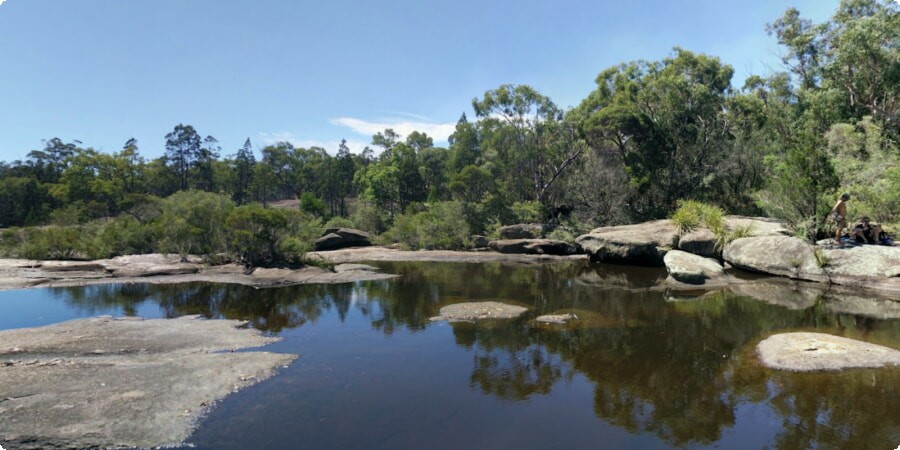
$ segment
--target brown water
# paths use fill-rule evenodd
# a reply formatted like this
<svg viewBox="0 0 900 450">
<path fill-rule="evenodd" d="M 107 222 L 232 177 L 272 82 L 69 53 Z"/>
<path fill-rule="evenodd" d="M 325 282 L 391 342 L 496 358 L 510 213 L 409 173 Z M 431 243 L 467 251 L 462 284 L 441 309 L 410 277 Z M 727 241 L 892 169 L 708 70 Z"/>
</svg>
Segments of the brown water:
<svg viewBox="0 0 900 450">
<path fill-rule="evenodd" d="M 380 265 L 404 277 L 389 281 L 258 290 L 231 285 L 120 285 L 0 292 L 0 329 L 39 325 L 71 318 L 104 314 L 172 317 L 189 314 L 250 320 L 252 326 L 285 339 L 266 350 L 301 354 L 300 358 L 276 377 L 220 402 L 188 442 L 202 449 L 309 449 L 608 448 L 813 448 L 894 449 L 900 442 L 900 369 L 852 370 L 839 373 L 797 374 L 761 369 L 754 355 L 755 343 L 772 333 L 799 330 L 824 332 L 900 348 L 900 321 L 877 312 L 893 305 L 873 299 L 847 299 L 782 284 L 754 285 L 741 295 L 732 292 L 676 293 L 647 289 L 666 274 L 662 270 L 576 264 L 532 266 L 489 264 L 405 263 Z M 452 324 L 428 321 L 447 303 L 493 300 L 529 306 L 530 312 L 522 319 L 474 324 Z M 538 314 L 573 311 L 580 320 L 565 326 L 536 325 L 531 319 Z"/>
</svg>

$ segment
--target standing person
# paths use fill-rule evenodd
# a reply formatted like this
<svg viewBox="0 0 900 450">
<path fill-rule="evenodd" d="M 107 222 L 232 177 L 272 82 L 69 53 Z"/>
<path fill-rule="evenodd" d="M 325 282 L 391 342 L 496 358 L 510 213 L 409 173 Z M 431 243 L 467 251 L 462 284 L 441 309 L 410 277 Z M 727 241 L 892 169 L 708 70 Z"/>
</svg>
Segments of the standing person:
<svg viewBox="0 0 900 450">
<path fill-rule="evenodd" d="M 846 202 L 849 201 L 850 197 L 849 193 L 843 193 L 831 211 L 830 216 L 831 219 L 834 223 L 836 229 L 835 234 L 835 242 L 838 244 L 842 244 L 840 239 L 843 229 L 848 227 L 846 218 L 847 216 L 847 211 Z"/>
</svg>

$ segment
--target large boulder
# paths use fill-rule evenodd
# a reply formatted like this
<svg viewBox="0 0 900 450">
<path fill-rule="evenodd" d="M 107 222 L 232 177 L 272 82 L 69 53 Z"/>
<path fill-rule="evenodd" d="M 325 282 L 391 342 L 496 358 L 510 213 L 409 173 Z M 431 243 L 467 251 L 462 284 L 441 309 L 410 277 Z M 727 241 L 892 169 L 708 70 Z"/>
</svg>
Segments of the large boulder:
<svg viewBox="0 0 900 450">
<path fill-rule="evenodd" d="M 704 284 L 708 280 L 721 278 L 725 276 L 724 270 L 717 260 L 696 255 L 678 250 L 673 250 L 666 253 L 664 260 L 665 266 L 671 278 L 682 283 L 695 284 Z"/>
<path fill-rule="evenodd" d="M 528 224 L 519 224 L 504 226 L 498 229 L 501 240 L 520 239 L 534 239 L 543 237 L 546 232 L 551 228 L 544 224 L 534 223 Z"/>
<path fill-rule="evenodd" d="M 773 236 L 790 236 L 790 232 L 783 223 L 774 219 L 755 217 L 735 216 L 724 216 L 724 223 L 727 229 L 732 231 L 740 229 L 744 229 L 749 231 L 748 237 Z M 719 257 L 722 249 L 717 247 L 717 239 L 714 233 L 706 228 L 701 227 L 680 236 L 677 249 L 698 255 L 710 257 Z"/>
<path fill-rule="evenodd" d="M 507 240 L 494 240 L 489 243 L 489 247 L 493 250 L 502 253 L 534 254 L 549 255 L 571 255 L 580 253 L 580 248 L 576 245 L 562 240 L 540 239 L 511 239 Z"/>
<path fill-rule="evenodd" d="M 669 220 L 659 220 L 639 224 L 598 228 L 587 234 L 578 237 L 576 241 L 594 261 L 656 266 L 664 265 L 663 258 L 668 251 L 677 248 L 679 239 L 679 232 Z"/>
<path fill-rule="evenodd" d="M 840 276 L 866 278 L 887 278 L 900 276 L 900 247 L 875 245 L 861 245 L 844 248 L 831 248 L 825 247 L 820 250 L 825 255 L 827 262 L 826 269 L 834 276 Z"/>
<path fill-rule="evenodd" d="M 878 289 L 900 293 L 900 247 L 875 245 L 861 245 L 844 248 L 834 248 L 824 247 L 819 250 L 824 256 L 825 270 L 828 274 L 832 283 L 853 287 Z"/>
<path fill-rule="evenodd" d="M 471 235 L 471 241 L 474 248 L 484 248 L 489 246 L 489 240 L 486 236 L 480 235 Z"/>
<path fill-rule="evenodd" d="M 371 246 L 371 236 L 367 233 L 363 231 L 349 228 L 330 228 L 325 230 L 324 235 L 315 241 L 315 251 L 325 251 L 353 247 Z"/>
<path fill-rule="evenodd" d="M 716 237 L 713 232 L 706 228 L 699 228 L 690 232 L 680 236 L 678 244 L 678 249 L 689 253 L 706 257 L 716 257 L 718 253 L 716 246 Z"/>
<path fill-rule="evenodd" d="M 727 245 L 723 252 L 723 258 L 734 267 L 741 269 L 798 279 L 820 282 L 829 282 L 829 277 L 823 268 L 824 261 L 816 253 L 814 247 L 799 238 L 787 236 L 764 236 L 737 239 Z"/>
</svg>

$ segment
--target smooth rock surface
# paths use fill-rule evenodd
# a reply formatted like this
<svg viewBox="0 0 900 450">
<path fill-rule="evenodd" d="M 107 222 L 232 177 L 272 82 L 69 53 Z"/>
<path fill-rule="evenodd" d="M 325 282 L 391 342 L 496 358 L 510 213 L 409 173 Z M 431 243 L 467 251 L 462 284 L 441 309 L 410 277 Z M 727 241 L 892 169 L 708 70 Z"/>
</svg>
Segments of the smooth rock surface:
<svg viewBox="0 0 900 450">
<path fill-rule="evenodd" d="M 678 249 L 693 254 L 706 257 L 715 257 L 718 253 L 716 247 L 716 238 L 712 231 L 705 228 L 699 228 L 680 236 L 678 244 Z"/>
<path fill-rule="evenodd" d="M 594 261 L 656 266 L 664 265 L 663 258 L 668 251 L 678 247 L 679 233 L 670 220 L 658 220 L 640 224 L 598 228 L 593 230 L 589 233 L 578 237 L 576 241 Z"/>
<path fill-rule="evenodd" d="M 827 334 L 805 332 L 775 334 L 760 342 L 757 347 L 760 359 L 764 366 L 776 369 L 795 371 L 833 371 L 852 368 L 874 368 L 900 365 L 900 351 L 890 348 Z"/>
<path fill-rule="evenodd" d="M 276 368 L 290 363 L 297 355 L 262 352 L 231 352 L 236 349 L 261 346 L 278 339 L 262 336 L 257 330 L 239 328 L 244 322 L 227 320 L 206 320 L 189 317 L 165 320 L 116 319 L 102 317 L 69 321 L 45 327 L 0 331 L 0 413 L 0 443 L 11 449 L 137 447 L 146 448 L 176 444 L 187 438 L 199 419 L 215 401 L 235 391 L 270 377 Z"/>
<path fill-rule="evenodd" d="M 371 236 L 367 233 L 363 231 L 349 228 L 330 228 L 325 230 L 322 237 L 315 241 L 315 251 L 326 251 L 352 247 L 368 246 L 371 245 Z"/>
<path fill-rule="evenodd" d="M 37 286 L 50 287 L 78 286 L 111 283 L 154 283 L 216 282 L 247 285 L 257 287 L 283 286 L 296 284 L 337 283 L 386 279 L 397 275 L 382 273 L 376 270 L 362 270 L 358 267 L 332 271 L 327 269 L 310 266 L 290 269 L 282 268 L 261 268 L 248 272 L 246 267 L 235 264 L 208 266 L 197 256 L 181 257 L 177 255 L 148 254 L 144 255 L 133 255 L 89 262 L 80 266 L 80 270 L 55 270 L 62 265 L 57 261 L 30 261 L 0 260 L 0 290 L 28 288 Z M 44 271 L 43 265 L 50 265 L 54 270 Z"/>
<path fill-rule="evenodd" d="M 829 282 L 829 276 L 824 271 L 816 257 L 814 247 L 799 238 L 784 236 L 762 236 L 736 239 L 725 247 L 723 254 L 723 259 L 737 268 L 792 278 L 820 282 Z"/>
<path fill-rule="evenodd" d="M 822 247 L 822 251 L 827 258 L 826 270 L 833 276 L 839 276 L 869 278 L 885 278 L 896 277 L 900 272 L 900 247 L 876 245 L 861 245 L 842 248 L 836 248 Z"/>
<path fill-rule="evenodd" d="M 496 319 L 511 319 L 519 317 L 526 312 L 529 308 L 493 301 L 485 302 L 473 302 L 461 303 L 445 306 L 440 309 L 440 315 L 429 319 L 435 321 L 445 320 L 451 322 L 473 322 L 481 320 Z"/>
<path fill-rule="evenodd" d="M 749 228 L 751 236 L 755 237 L 768 236 L 792 236 L 793 233 L 781 222 L 775 219 L 760 217 L 749 217 L 743 216 L 729 215 L 724 217 L 726 226 L 731 230 L 742 228 Z"/>
<path fill-rule="evenodd" d="M 718 261 L 678 250 L 671 250 L 665 255 L 664 260 L 667 271 L 672 278 L 679 282 L 691 284 L 702 284 L 709 280 L 724 277 L 725 275 L 724 269 Z"/>
</svg>

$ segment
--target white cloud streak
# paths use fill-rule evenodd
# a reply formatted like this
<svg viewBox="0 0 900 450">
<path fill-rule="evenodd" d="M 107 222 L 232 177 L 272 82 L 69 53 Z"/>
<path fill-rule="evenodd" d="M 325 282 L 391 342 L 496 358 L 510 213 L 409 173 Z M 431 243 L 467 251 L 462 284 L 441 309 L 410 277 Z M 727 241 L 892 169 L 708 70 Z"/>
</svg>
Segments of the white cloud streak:
<svg viewBox="0 0 900 450">
<path fill-rule="evenodd" d="M 303 139 L 298 138 L 291 132 L 258 132 L 258 140 L 261 145 L 256 147 L 260 148 L 266 146 L 273 145 L 280 142 L 289 142 L 295 147 L 301 148 L 320 147 L 325 149 L 329 154 L 334 155 L 336 154 L 340 144 L 341 140 L 325 140 Z M 360 154 L 369 142 L 359 140 L 349 139 L 345 142 L 353 154 Z"/>
<path fill-rule="evenodd" d="M 346 127 L 358 134 L 370 137 L 378 132 L 382 132 L 386 129 L 392 129 L 402 137 L 406 137 L 414 131 L 423 132 L 433 139 L 437 143 L 446 143 L 448 138 L 455 130 L 456 122 L 444 123 L 433 123 L 398 120 L 366 121 L 366 120 L 349 117 L 342 117 L 331 120 L 331 124 Z"/>
</svg>

